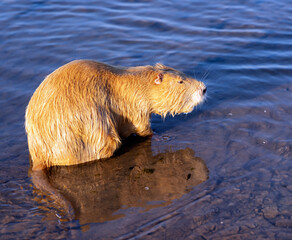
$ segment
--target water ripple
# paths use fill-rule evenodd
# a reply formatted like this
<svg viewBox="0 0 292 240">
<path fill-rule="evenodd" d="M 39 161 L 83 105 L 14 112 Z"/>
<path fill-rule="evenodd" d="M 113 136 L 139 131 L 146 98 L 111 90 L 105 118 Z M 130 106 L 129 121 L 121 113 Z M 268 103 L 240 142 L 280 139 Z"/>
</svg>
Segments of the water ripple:
<svg viewBox="0 0 292 240">
<path fill-rule="evenodd" d="M 98 2 L 91 0 L 86 2 L 54 0 L 50 1 L 4 0 L 0 2 L 1 13 L 0 18 L 1 29 L 0 40 L 0 113 L 1 165 L 0 180 L 2 184 L 0 201 L 2 208 L 0 217 L 1 235 L 5 238 L 47 238 L 70 237 L 75 239 L 103 237 L 167 239 L 195 238 L 203 239 L 240 238 L 253 239 L 252 231 L 258 238 L 291 239 L 291 169 L 292 80 L 292 5 L 290 0 L 205 1 L 189 0 L 179 2 L 171 0 L 108 1 Z M 163 121 L 157 116 L 152 116 L 152 126 L 157 134 L 147 146 L 134 147 L 123 156 L 128 156 L 125 162 L 139 154 L 154 152 L 144 161 L 146 165 L 157 156 L 169 155 L 168 167 L 171 176 L 165 185 L 181 195 L 175 199 L 168 196 L 169 201 L 163 205 L 159 194 L 153 194 L 154 202 L 145 206 L 149 211 L 140 212 L 140 208 L 120 206 L 121 199 L 107 200 L 109 210 L 114 209 L 109 203 L 116 203 L 118 215 L 105 214 L 111 221 L 95 224 L 96 209 L 88 211 L 88 218 L 81 219 L 83 210 L 95 204 L 100 198 L 95 191 L 102 191 L 98 184 L 103 181 L 112 186 L 117 186 L 111 191 L 104 191 L 102 196 L 111 193 L 123 196 L 118 186 L 122 182 L 128 183 L 127 174 L 121 175 L 121 170 L 103 167 L 103 171 L 110 169 L 113 174 L 111 180 L 94 175 L 90 185 L 87 173 L 94 170 L 89 168 L 83 172 L 87 180 L 77 181 L 80 174 L 72 175 L 64 191 L 69 191 L 71 187 L 79 187 L 80 194 L 74 195 L 77 191 L 71 191 L 75 203 L 84 203 L 87 195 L 93 202 L 83 207 L 73 206 L 81 211 L 76 220 L 64 223 L 59 208 L 35 188 L 30 188 L 31 181 L 26 173 L 29 164 L 27 144 L 24 129 L 24 111 L 30 96 L 45 76 L 60 66 L 74 59 L 93 59 L 115 65 L 131 66 L 151 64 L 162 62 L 204 81 L 208 87 L 208 101 L 190 114 L 173 118 L 167 118 Z M 209 179 L 186 194 L 184 184 L 194 177 L 182 167 L 173 174 L 172 159 L 178 159 L 184 149 L 193 149 L 210 171 Z M 156 179 L 147 175 L 153 169 L 146 166 L 146 180 L 153 181 L 153 190 L 162 177 Z M 132 168 L 131 175 L 140 173 L 139 168 L 134 164 L 124 169 L 126 173 Z M 140 196 L 137 191 L 135 201 L 146 199 L 146 195 Z M 134 194 L 128 194 L 126 200 L 131 203 Z M 94 192 L 89 192 L 84 186 L 89 186 Z M 184 159 L 192 162 L 193 155 Z"/>
</svg>

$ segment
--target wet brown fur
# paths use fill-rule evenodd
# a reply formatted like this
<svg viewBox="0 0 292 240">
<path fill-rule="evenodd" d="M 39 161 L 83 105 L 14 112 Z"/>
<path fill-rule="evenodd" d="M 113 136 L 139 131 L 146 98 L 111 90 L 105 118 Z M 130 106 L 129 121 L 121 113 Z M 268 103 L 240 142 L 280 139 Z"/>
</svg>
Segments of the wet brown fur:
<svg viewBox="0 0 292 240">
<path fill-rule="evenodd" d="M 188 77 L 179 71 L 162 65 L 134 67 L 128 68 L 116 67 L 89 60 L 77 60 L 64 65 L 49 75 L 45 79 L 36 90 L 27 106 L 25 127 L 27 132 L 28 144 L 33 165 L 33 170 L 41 169 L 56 165 L 72 165 L 87 162 L 92 160 L 111 157 L 121 143 L 121 139 L 135 133 L 141 136 L 147 136 L 152 134 L 150 123 L 150 115 L 154 113 L 165 116 L 169 113 L 173 115 L 192 111 L 193 107 L 199 103 L 194 102 L 191 97 L 194 92 L 202 91 L 204 84 Z M 160 84 L 154 84 L 159 74 L 163 74 Z"/>
</svg>

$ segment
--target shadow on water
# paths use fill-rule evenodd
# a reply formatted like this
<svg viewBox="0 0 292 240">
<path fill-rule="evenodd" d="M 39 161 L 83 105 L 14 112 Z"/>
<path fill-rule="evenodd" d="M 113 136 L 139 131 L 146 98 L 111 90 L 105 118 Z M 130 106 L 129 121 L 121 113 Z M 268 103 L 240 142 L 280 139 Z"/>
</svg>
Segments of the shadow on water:
<svg viewBox="0 0 292 240">
<path fill-rule="evenodd" d="M 156 207 L 166 206 L 170 204 L 172 200 L 177 199 L 192 190 L 192 187 L 204 182 L 208 179 L 208 170 L 203 160 L 195 156 L 193 151 L 189 148 L 179 150 L 174 152 L 170 151 L 154 154 L 151 149 L 151 141 L 149 139 L 124 145 L 129 149 L 121 149 L 124 153 L 112 158 L 69 167 L 53 167 L 44 171 L 30 172 L 34 186 L 34 192 L 43 197 L 38 198 L 42 201 L 47 198 L 54 201 L 48 201 L 59 213 L 65 219 L 78 219 L 81 224 L 97 222 L 103 222 L 118 219 L 126 215 L 131 209 L 136 208 L 140 211 L 147 211 Z M 128 147 L 131 145 L 136 147 Z M 134 139 L 131 141 L 138 141 Z"/>
</svg>

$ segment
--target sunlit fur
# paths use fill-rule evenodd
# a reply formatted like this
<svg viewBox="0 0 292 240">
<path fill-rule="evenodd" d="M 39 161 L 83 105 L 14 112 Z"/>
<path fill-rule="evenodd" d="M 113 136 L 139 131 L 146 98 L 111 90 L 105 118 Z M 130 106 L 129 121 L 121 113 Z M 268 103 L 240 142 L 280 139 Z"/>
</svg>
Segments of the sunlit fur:
<svg viewBox="0 0 292 240">
<path fill-rule="evenodd" d="M 112 156 L 121 143 L 121 139 L 135 133 L 141 136 L 147 136 L 152 134 L 150 123 L 150 117 L 152 113 L 160 114 L 165 117 L 168 113 L 172 115 L 191 112 L 196 105 L 203 101 L 203 94 L 204 84 L 188 77 L 182 73 L 161 64 L 150 66 L 133 67 L 129 68 L 115 67 L 89 60 L 78 60 L 64 65 L 49 75 L 45 79 L 36 90 L 27 106 L 25 127 L 27 132 L 29 150 L 34 170 L 41 169 L 55 165 L 71 165 Z M 154 83 L 159 73 L 163 73 L 163 78 L 160 84 Z"/>
<path fill-rule="evenodd" d="M 204 97 L 201 91 L 206 87 L 203 83 L 196 80 L 188 77 L 184 74 L 172 68 L 165 66 L 161 64 L 155 64 L 155 70 L 162 71 L 164 75 L 163 80 L 159 87 L 151 88 L 151 92 L 150 96 L 152 104 L 152 112 L 163 116 L 164 117 L 168 114 L 174 115 L 182 113 L 188 113 L 192 111 L 194 107 L 203 101 Z"/>
</svg>

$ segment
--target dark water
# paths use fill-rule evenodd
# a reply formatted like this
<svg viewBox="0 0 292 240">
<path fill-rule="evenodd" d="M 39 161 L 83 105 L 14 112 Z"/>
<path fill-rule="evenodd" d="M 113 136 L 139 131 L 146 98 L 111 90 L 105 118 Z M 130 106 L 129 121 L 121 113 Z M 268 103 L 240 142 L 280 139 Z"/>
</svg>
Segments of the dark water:
<svg viewBox="0 0 292 240">
<path fill-rule="evenodd" d="M 287 0 L 207 1 L 85 1 L 21 1 L 6 0 L 0 2 L 0 82 L 0 148 L 0 229 L 1 239 L 140 239 L 292 239 L 292 87 L 292 2 Z M 93 59 L 115 65 L 131 66 L 151 64 L 161 62 L 203 80 L 208 87 L 209 100 L 191 114 L 162 120 L 157 116 L 152 117 L 152 126 L 156 134 L 154 138 L 144 141 L 130 140 L 117 157 L 80 166 L 52 169 L 42 175 L 29 173 L 29 156 L 24 128 L 24 112 L 31 95 L 45 76 L 64 63 L 80 58 Z"/>
</svg>

